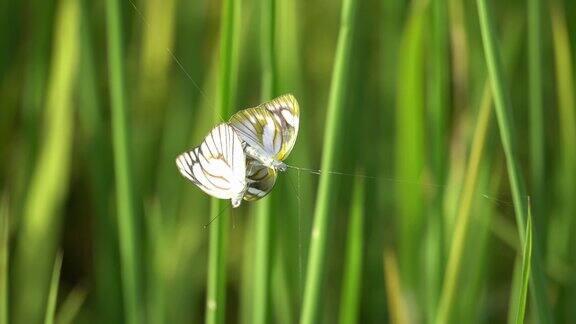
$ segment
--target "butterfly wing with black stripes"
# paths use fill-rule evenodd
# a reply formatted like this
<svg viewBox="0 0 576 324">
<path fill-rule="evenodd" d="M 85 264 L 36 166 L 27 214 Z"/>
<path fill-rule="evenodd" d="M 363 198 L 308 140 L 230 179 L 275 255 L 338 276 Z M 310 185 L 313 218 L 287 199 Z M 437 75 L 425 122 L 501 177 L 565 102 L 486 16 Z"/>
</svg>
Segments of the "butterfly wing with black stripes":
<svg viewBox="0 0 576 324">
<path fill-rule="evenodd" d="M 299 106 L 295 97 L 289 93 L 255 107 L 242 110 L 232 116 L 229 123 L 237 132 L 241 139 L 251 147 L 258 151 L 259 155 L 277 161 L 283 161 L 290 153 L 295 143 L 297 137 L 299 126 Z M 266 165 L 266 161 L 262 161 L 261 157 L 255 157 Z"/>
<path fill-rule="evenodd" d="M 277 173 L 275 169 L 264 166 L 256 160 L 247 157 L 246 164 L 246 176 L 248 188 L 244 196 L 244 200 L 253 201 L 263 198 L 272 190 L 275 184 Z"/>
<path fill-rule="evenodd" d="M 231 199 L 234 207 L 238 206 L 247 188 L 246 181 L 246 158 L 243 149 L 243 145 L 240 139 L 232 127 L 227 124 L 223 123 L 212 129 L 200 146 L 193 149 L 180 155 L 176 159 L 176 163 L 181 174 L 198 186 L 201 190 L 214 197 L 222 199 Z"/>
</svg>

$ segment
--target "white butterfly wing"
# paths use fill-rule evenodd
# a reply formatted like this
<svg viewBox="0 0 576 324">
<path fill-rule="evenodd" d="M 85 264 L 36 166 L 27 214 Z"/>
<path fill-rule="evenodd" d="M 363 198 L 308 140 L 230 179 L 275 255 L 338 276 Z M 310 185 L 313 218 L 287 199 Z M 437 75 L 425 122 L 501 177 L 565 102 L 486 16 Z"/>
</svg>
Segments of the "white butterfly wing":
<svg viewBox="0 0 576 324">
<path fill-rule="evenodd" d="M 176 159 L 176 163 L 181 174 L 187 178 L 208 194 L 217 198 L 224 199 L 229 199 L 237 197 L 243 192 L 246 181 L 246 168 L 245 163 L 246 159 L 244 154 L 241 140 L 235 132 L 232 127 L 226 124 L 220 124 L 214 128 L 206 137 L 200 146 L 193 149 L 180 155 Z"/>
<path fill-rule="evenodd" d="M 299 126 L 299 106 L 295 97 L 289 93 L 255 107 L 242 110 L 233 115 L 230 120 L 230 125 L 235 129 L 242 140 L 252 147 L 262 152 L 278 161 L 283 161 L 290 153 L 295 143 L 297 137 Z"/>
</svg>

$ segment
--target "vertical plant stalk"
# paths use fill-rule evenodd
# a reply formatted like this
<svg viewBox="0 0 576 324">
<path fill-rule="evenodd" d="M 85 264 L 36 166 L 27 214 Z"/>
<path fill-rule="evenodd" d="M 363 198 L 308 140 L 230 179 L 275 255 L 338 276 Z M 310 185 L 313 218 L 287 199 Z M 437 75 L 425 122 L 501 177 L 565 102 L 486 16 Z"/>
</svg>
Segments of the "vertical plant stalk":
<svg viewBox="0 0 576 324">
<path fill-rule="evenodd" d="M 93 240 L 92 244 L 93 262 L 94 294 L 98 322 L 120 322 L 122 315 L 122 303 L 120 271 L 118 252 L 118 231 L 115 216 L 111 211 L 110 200 L 110 190 L 113 176 L 112 163 L 112 151 L 109 145 L 109 139 L 105 130 L 105 123 L 103 119 L 102 102 L 98 88 L 99 81 L 97 73 L 99 67 L 94 57 L 91 23 L 93 22 L 90 9 L 90 1 L 82 0 L 81 57 L 79 79 L 79 107 L 78 121 L 84 156 L 87 162 L 88 183 L 90 188 L 90 198 L 93 203 Z"/>
<path fill-rule="evenodd" d="M 417 182 L 420 178 L 424 169 L 424 80 L 424 51 L 425 5 L 424 1 L 414 1 L 411 6 L 406 26 L 401 38 L 398 60 L 398 84 L 403 85 L 397 88 L 395 161 L 395 172 L 397 178 Z M 418 241 L 424 228 L 423 205 L 423 193 L 420 185 L 413 185 L 405 184 L 397 187 L 397 209 L 399 229 L 399 252 L 398 259 L 404 288 L 412 291 L 420 286 L 417 282 L 421 255 Z M 424 291 L 418 290 L 416 294 L 420 295 Z"/>
<path fill-rule="evenodd" d="M 355 22 L 356 0 L 343 0 L 341 20 L 329 98 L 321 166 L 321 170 L 333 170 L 336 159 L 339 135 L 341 133 L 345 94 L 348 76 L 348 68 L 352 53 L 353 30 Z M 320 177 L 311 235 L 311 239 L 301 315 L 300 320 L 301 324 L 308 324 L 315 323 L 317 314 L 319 308 L 318 303 L 324 268 L 328 219 L 332 197 L 336 194 L 332 182 L 333 176 L 323 173 Z"/>
<path fill-rule="evenodd" d="M 564 10 L 559 1 L 554 1 L 551 10 L 552 29 L 556 70 L 560 141 L 560 162 L 562 178 L 560 186 L 563 193 L 563 208 L 562 213 L 565 218 L 564 223 L 565 232 L 561 235 L 562 247 L 558 254 L 567 260 L 574 257 L 570 255 L 574 242 L 573 234 L 576 226 L 574 216 L 576 205 L 573 198 L 576 187 L 576 99 L 574 95 L 574 82 L 572 56 L 570 45 L 570 37 Z"/>
<path fill-rule="evenodd" d="M 516 313 L 516 324 L 524 324 L 526 304 L 531 267 L 532 245 L 532 225 L 530 199 L 528 199 L 528 217 L 525 237 L 527 238 L 524 243 L 522 261 L 522 272 L 520 290 L 517 294 L 518 298 L 516 303 L 518 307 Z"/>
<path fill-rule="evenodd" d="M 226 268 L 229 221 L 229 212 L 225 212 L 219 215 L 224 205 L 221 200 L 215 198 L 211 199 L 210 219 L 217 218 L 210 226 L 210 233 L 207 288 L 206 313 L 206 324 L 220 324 L 225 322 L 226 290 Z M 214 115 L 215 121 L 219 122 L 229 114 L 235 97 L 238 53 L 237 52 L 237 34 L 239 30 L 240 1 L 224 0 L 222 8 L 221 21 L 220 59 L 219 82 L 217 92 L 217 105 Z"/>
<path fill-rule="evenodd" d="M 50 281 L 62 219 L 61 211 L 68 189 L 74 125 L 73 97 L 78 64 L 79 52 L 80 7 L 77 0 L 64 0 L 59 3 L 55 21 L 53 53 L 44 113 L 44 131 L 40 139 L 40 149 L 25 202 L 15 254 L 13 277 L 13 287 L 17 287 L 11 300 L 13 310 L 12 323 L 40 323 L 44 319 L 49 291 Z"/>
<path fill-rule="evenodd" d="M 358 312 L 360 304 L 362 276 L 363 251 L 364 203 L 364 191 L 365 185 L 361 178 L 357 178 L 354 188 L 348 230 L 343 279 L 339 319 L 339 324 L 356 323 L 358 320 Z"/>
<path fill-rule="evenodd" d="M 10 234 L 9 225 L 9 201 L 5 193 L 0 199 L 0 324 L 9 324 L 9 304 L 8 300 L 9 294 L 8 280 L 9 274 L 9 268 L 8 264 L 9 260 L 9 232 Z"/>
<path fill-rule="evenodd" d="M 387 298 L 388 302 L 388 307 L 390 311 L 390 322 L 397 324 L 406 324 L 411 323 L 410 318 L 410 312 L 404 295 L 398 268 L 397 260 L 394 252 L 389 249 L 384 249 L 384 273 L 386 285 Z"/>
<path fill-rule="evenodd" d="M 272 229 L 270 213 L 271 197 L 267 197 L 256 203 L 254 258 L 254 269 L 252 282 L 253 286 L 253 298 L 252 323 L 259 324 L 267 323 L 269 303 L 271 264 L 270 258 L 271 232 Z M 262 0 L 260 14 L 260 22 L 262 78 L 262 101 L 270 100 L 276 95 L 277 83 L 276 54 L 275 46 L 276 46 L 275 36 L 276 26 L 276 0 Z"/>
<path fill-rule="evenodd" d="M 469 230 L 470 214 L 474 195 L 475 195 L 480 163 L 485 144 L 491 116 L 491 97 L 490 88 L 486 85 L 472 142 L 470 156 L 467 167 L 460 201 L 457 214 L 455 227 L 449 247 L 448 261 L 437 313 L 435 323 L 440 324 L 445 323 L 449 323 L 455 300 L 456 288 L 458 283 L 465 244 L 467 231 Z"/>
<path fill-rule="evenodd" d="M 106 0 L 107 39 L 109 68 L 109 80 L 111 107 L 112 131 L 116 193 L 116 197 L 121 265 L 121 271 L 125 316 L 126 322 L 130 324 L 141 323 L 140 310 L 140 292 L 137 259 L 137 247 L 134 206 L 134 200 L 132 182 L 132 173 L 128 140 L 130 132 L 127 120 L 125 93 L 122 23 L 122 18 L 120 10 L 120 4 L 118 0 Z"/>
<path fill-rule="evenodd" d="M 431 8 L 432 12 L 432 75 L 430 79 L 430 109 L 432 136 L 432 157 L 434 177 L 434 182 L 440 184 L 445 183 L 446 171 L 446 158 L 447 154 L 446 145 L 446 117 L 449 106 L 449 80 L 448 29 L 447 0 L 433 0 Z M 427 272 L 426 281 L 426 298 L 427 318 L 434 320 L 442 281 L 443 266 L 445 258 L 444 236 L 443 211 L 443 190 L 436 190 L 434 200 L 434 206 L 428 222 L 426 265 Z"/>
<path fill-rule="evenodd" d="M 55 318 L 57 301 L 59 286 L 62 263 L 63 258 L 61 253 L 58 253 L 55 260 L 53 269 L 52 274 L 49 293 L 46 310 L 44 322 L 46 324 L 53 324 Z"/>
<path fill-rule="evenodd" d="M 511 103 L 504 79 L 503 71 L 500 60 L 500 51 L 495 36 L 491 13 L 485 0 L 477 0 L 478 13 L 485 57 L 490 78 L 501 141 L 504 150 L 515 212 L 517 228 L 521 242 L 525 242 L 526 209 L 525 204 L 526 191 L 522 175 L 517 162 L 517 152 L 511 115 Z M 532 288 L 531 293 L 538 318 L 540 323 L 549 323 L 552 319 L 547 298 L 545 279 L 538 247 L 538 237 L 537 232 L 534 236 L 534 249 L 532 259 L 532 268 L 533 274 L 531 278 Z"/>
<path fill-rule="evenodd" d="M 528 19 L 527 23 L 528 31 L 528 72 L 529 88 L 528 94 L 530 126 L 530 167 L 531 175 L 534 200 L 534 207 L 537 218 L 535 220 L 535 227 L 540 229 L 540 233 L 546 233 L 543 210 L 545 166 L 544 135 L 544 120 L 542 96 L 542 72 L 541 47 L 542 43 L 541 38 L 541 20 L 542 0 L 529 0 L 527 4 Z"/>
</svg>

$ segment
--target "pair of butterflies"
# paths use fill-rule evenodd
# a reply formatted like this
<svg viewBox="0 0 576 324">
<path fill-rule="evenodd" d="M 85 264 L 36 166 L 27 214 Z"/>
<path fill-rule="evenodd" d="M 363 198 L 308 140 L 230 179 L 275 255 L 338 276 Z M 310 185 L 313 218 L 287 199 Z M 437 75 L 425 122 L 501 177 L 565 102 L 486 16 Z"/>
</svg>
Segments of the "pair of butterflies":
<svg viewBox="0 0 576 324">
<path fill-rule="evenodd" d="M 299 106 L 295 97 L 289 93 L 255 107 L 242 110 L 233 115 L 228 123 L 222 123 L 214 127 L 199 146 L 178 156 L 176 162 L 180 173 L 209 195 L 221 199 L 230 199 L 233 207 L 238 207 L 243 199 L 249 201 L 257 200 L 267 195 L 272 189 L 275 183 L 278 171 L 284 171 L 287 167 L 282 161 L 289 155 L 295 143 L 299 126 Z"/>
</svg>

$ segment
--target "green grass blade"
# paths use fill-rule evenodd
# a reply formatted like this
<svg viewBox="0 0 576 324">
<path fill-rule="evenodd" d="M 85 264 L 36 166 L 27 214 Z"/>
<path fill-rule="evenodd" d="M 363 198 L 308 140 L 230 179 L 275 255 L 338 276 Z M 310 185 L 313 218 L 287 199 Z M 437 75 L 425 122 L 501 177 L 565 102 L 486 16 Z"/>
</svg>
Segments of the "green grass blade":
<svg viewBox="0 0 576 324">
<path fill-rule="evenodd" d="M 530 200 L 528 200 L 528 217 L 525 238 L 526 238 L 524 243 L 522 259 L 522 271 L 520 291 L 516 293 L 519 299 L 514 303 L 518 306 L 516 313 L 516 324 L 523 324 L 525 315 L 526 303 L 528 291 L 528 286 L 530 279 L 531 264 L 532 250 L 532 222 Z"/>
<path fill-rule="evenodd" d="M 60 307 L 55 320 L 56 324 L 67 324 L 74 323 L 77 316 L 86 298 L 86 291 L 80 287 L 75 287 L 66 297 L 62 303 Z"/>
<path fill-rule="evenodd" d="M 8 282 L 9 268 L 8 264 L 9 260 L 9 250 L 10 252 L 9 241 L 10 226 L 9 219 L 9 202 L 5 193 L 0 199 L 0 324 L 8 324 L 9 314 L 9 291 Z"/>
<path fill-rule="evenodd" d="M 544 139 L 544 122 L 542 86 L 542 51 L 541 22 L 542 0 L 529 0 L 527 4 L 528 22 L 527 20 L 528 34 L 528 73 L 529 89 L 528 89 L 530 128 L 530 168 L 533 192 L 533 196 L 538 198 L 534 202 L 535 214 L 539 217 L 535 220 L 535 227 L 540 229 L 541 233 L 546 233 L 544 220 L 542 212 L 544 193 L 545 162 Z"/>
<path fill-rule="evenodd" d="M 47 304 L 44 322 L 46 324 L 53 324 L 55 318 L 57 301 L 59 285 L 61 269 L 62 265 L 62 255 L 60 252 L 56 257 L 52 273 L 52 277 L 50 283 L 50 287 Z"/>
<path fill-rule="evenodd" d="M 449 88 L 450 82 L 449 75 L 450 71 L 449 58 L 447 0 L 433 0 L 430 9 L 432 13 L 431 25 L 432 35 L 431 47 L 432 71 L 429 81 L 430 93 L 430 115 L 432 163 L 434 182 L 440 184 L 445 183 L 446 173 L 446 161 L 447 151 L 446 146 L 447 118 L 449 107 Z M 432 320 L 435 316 L 442 282 L 443 264 L 445 258 L 444 235 L 443 231 L 444 227 L 442 216 L 443 212 L 443 189 L 434 191 L 434 205 L 428 217 L 426 243 L 427 249 L 426 256 L 426 317 Z"/>
<path fill-rule="evenodd" d="M 421 178 L 424 165 L 424 95 L 424 33 L 426 13 L 424 3 L 416 0 L 412 5 L 401 40 L 398 58 L 398 84 L 404 85 L 397 88 L 396 129 L 395 164 L 395 177 L 414 183 L 397 186 L 396 194 L 398 224 L 399 230 L 399 246 L 398 257 L 401 275 L 405 289 L 410 290 L 418 288 L 417 281 L 420 255 L 418 242 L 424 228 L 423 205 L 423 194 L 421 186 L 417 184 Z"/>
<path fill-rule="evenodd" d="M 488 9 L 487 0 L 477 0 L 478 11 L 485 56 L 492 88 L 501 141 L 504 150 L 515 212 L 518 232 L 522 242 L 524 242 L 524 232 L 526 221 L 526 209 L 524 201 L 526 195 L 526 191 L 522 175 L 517 160 L 517 152 L 511 115 L 511 102 L 507 91 L 499 55 L 500 51 L 497 43 L 492 20 L 492 12 Z M 540 323 L 549 323 L 552 319 L 547 298 L 545 279 L 538 248 L 538 236 L 536 232 L 535 237 L 535 248 L 532 259 L 533 283 L 532 295 Z"/>
<path fill-rule="evenodd" d="M 252 281 L 253 286 L 252 319 L 252 323 L 259 324 L 263 324 L 268 322 L 268 310 L 270 305 L 269 301 L 271 264 L 270 258 L 271 238 L 271 216 L 270 212 L 271 208 L 272 197 L 269 196 L 256 203 L 254 249 L 254 269 Z M 275 39 L 276 23 L 276 0 L 264 0 L 261 2 L 260 21 L 262 80 L 262 89 L 261 93 L 262 101 L 266 101 L 271 99 L 275 96 L 277 87 L 276 50 L 275 49 L 276 43 Z"/>
<path fill-rule="evenodd" d="M 111 207 L 109 203 L 111 195 L 110 190 L 113 176 L 112 163 L 112 151 L 109 145 L 109 136 L 105 129 L 105 125 L 102 102 L 98 88 L 98 65 L 93 48 L 93 32 L 91 25 L 93 20 L 90 14 L 90 1 L 82 0 L 81 56 L 78 99 L 80 107 L 78 115 L 78 121 L 82 146 L 82 152 L 86 160 L 88 184 L 90 189 L 90 198 L 93 208 L 93 259 L 94 297 L 96 301 L 97 317 L 97 322 L 119 322 L 122 317 L 122 300 L 118 254 L 118 230 L 116 225 L 115 216 L 111 211 Z"/>
<path fill-rule="evenodd" d="M 576 243 L 576 217 L 576 203 L 573 198 L 576 191 L 576 123 L 576 109 L 573 56 L 571 45 L 574 36 L 569 25 L 574 19 L 568 13 L 573 12 L 573 8 L 565 10 L 564 6 L 568 6 L 570 2 L 551 1 L 551 18 L 555 65 L 556 90 L 557 102 L 557 120 L 559 139 L 556 146 L 558 152 L 554 154 L 557 158 L 554 164 L 555 206 L 559 206 L 558 213 L 551 218 L 551 223 L 554 227 L 549 240 L 550 264 L 555 268 L 564 263 L 573 265 L 576 258 L 573 247 Z M 555 306 L 555 314 L 558 322 L 566 322 L 575 318 L 574 303 L 576 296 L 576 286 L 573 281 L 569 283 L 563 282 L 558 293 L 558 300 Z"/>
<path fill-rule="evenodd" d="M 141 293 L 139 283 L 137 260 L 136 216 L 134 210 L 134 200 L 132 182 L 132 172 L 130 158 L 129 141 L 130 131 L 127 117 L 125 93 L 122 18 L 119 0 L 106 0 L 106 12 L 109 84 L 110 90 L 112 128 L 116 190 L 116 197 L 121 265 L 121 273 L 126 323 L 133 324 L 141 322 L 140 307 L 140 301 Z"/>
<path fill-rule="evenodd" d="M 484 93 L 472 141 L 470 156 L 466 170 L 462 192 L 459 204 L 454 232 L 449 247 L 448 261 L 445 274 L 437 315 L 435 322 L 439 324 L 444 323 L 449 323 L 455 302 L 456 294 L 460 273 L 467 233 L 469 229 L 470 216 L 473 199 L 476 193 L 477 182 L 480 164 L 486 140 L 491 114 L 491 94 L 489 88 L 486 86 Z"/>
<path fill-rule="evenodd" d="M 344 0 L 342 6 L 342 12 L 337 46 L 332 77 L 324 137 L 321 166 L 321 170 L 333 170 L 337 156 L 338 139 L 342 129 L 342 120 L 346 87 L 348 75 L 348 67 L 352 54 L 353 31 L 355 22 L 356 0 Z M 322 174 L 320 178 L 316 202 L 305 284 L 302 310 L 300 320 L 301 324 L 308 324 L 315 323 L 319 307 L 318 301 L 320 296 L 321 282 L 323 276 L 326 247 L 326 242 L 328 222 L 332 197 L 335 195 L 332 175 Z"/>
<path fill-rule="evenodd" d="M 519 295 L 521 291 L 522 279 L 522 265 L 521 260 L 517 257 L 514 263 L 513 271 L 512 276 L 510 287 L 510 294 L 508 310 L 507 317 L 507 324 L 515 324 L 519 305 L 518 306 L 519 299 L 520 301 Z"/>
<path fill-rule="evenodd" d="M 228 247 L 228 234 L 230 218 L 229 212 L 225 212 L 218 216 L 222 210 L 229 201 L 222 201 L 213 197 L 210 208 L 210 219 L 217 218 L 210 226 L 210 235 L 209 250 L 206 313 L 205 323 L 210 324 L 220 324 L 225 322 L 226 290 L 226 270 Z M 225 0 L 222 7 L 221 20 L 220 58 L 219 83 L 217 91 L 217 105 L 214 116 L 216 122 L 221 122 L 221 118 L 227 117 L 235 100 L 238 64 L 238 40 L 240 9 L 240 1 Z"/>
<path fill-rule="evenodd" d="M 61 210 L 67 194 L 70 169 L 74 120 L 73 98 L 79 55 L 79 47 L 80 11 L 79 2 L 75 0 L 63 0 L 59 4 L 55 21 L 53 53 L 44 112 L 43 132 L 39 142 L 40 150 L 29 186 L 19 230 L 19 234 L 15 253 L 12 306 L 13 312 L 12 323 L 38 323 L 43 321 L 46 310 L 49 284 L 62 220 Z"/>
<path fill-rule="evenodd" d="M 340 306 L 339 323 L 344 324 L 348 324 L 357 323 L 359 311 L 361 291 L 363 254 L 363 238 L 364 199 L 364 184 L 361 178 L 357 178 L 354 186 L 351 210 L 349 214 L 350 221 L 348 225 L 347 244 L 344 262 L 344 271 Z"/>
<path fill-rule="evenodd" d="M 268 298 L 270 278 L 270 217 L 270 196 L 257 203 L 256 208 L 257 210 L 255 218 L 255 240 L 254 275 L 252 280 L 253 288 L 253 312 L 252 323 L 267 323 Z M 261 40 L 262 88 L 262 102 L 274 98 L 277 80 L 275 62 L 275 0 L 264 0 L 261 4 L 261 24 L 260 28 Z"/>
<path fill-rule="evenodd" d="M 403 288 L 401 285 L 401 280 L 395 254 L 391 249 L 384 249 L 384 274 L 386 283 L 387 301 L 389 305 L 391 323 L 404 324 L 410 323 L 411 315 L 405 297 Z"/>
</svg>

